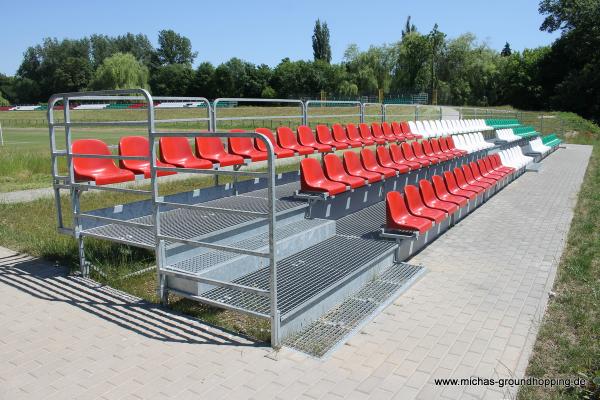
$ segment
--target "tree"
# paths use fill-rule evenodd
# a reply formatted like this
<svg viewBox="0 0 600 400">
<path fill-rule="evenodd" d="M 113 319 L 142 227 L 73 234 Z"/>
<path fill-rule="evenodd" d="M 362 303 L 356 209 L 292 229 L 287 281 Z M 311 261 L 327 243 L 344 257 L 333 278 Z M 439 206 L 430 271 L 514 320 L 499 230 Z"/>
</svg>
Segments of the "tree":
<svg viewBox="0 0 600 400">
<path fill-rule="evenodd" d="M 546 97 L 548 106 L 576 112 L 587 118 L 591 118 L 600 121 L 600 55 L 598 51 L 600 47 L 600 31 L 598 23 L 600 19 L 600 0 L 541 0 L 538 11 L 546 17 L 539 29 L 547 32 L 561 31 L 561 35 L 552 45 L 550 51 L 540 62 L 540 79 L 543 84 L 543 92 Z"/>
<path fill-rule="evenodd" d="M 500 54 L 502 57 L 506 57 L 511 55 L 512 53 L 512 49 L 511 51 L 510 44 L 507 42 L 506 41 L 505 45 L 502 50 Z"/>
<path fill-rule="evenodd" d="M 326 22 L 321 23 L 321 22 L 318 18 L 315 23 L 314 32 L 312 38 L 312 43 L 314 58 L 315 61 L 320 60 L 330 63 L 331 59 L 330 33 Z"/>
<path fill-rule="evenodd" d="M 186 64 L 191 65 L 196 57 L 198 52 L 193 52 L 191 42 L 188 38 L 179 34 L 172 30 L 160 30 L 158 37 L 158 42 L 159 46 L 156 52 L 158 61 L 161 65 L 174 64 Z"/>
<path fill-rule="evenodd" d="M 432 100 L 433 102 L 436 85 L 436 75 L 435 73 L 437 61 L 438 56 L 443 47 L 445 43 L 445 39 L 446 35 L 438 30 L 438 25 L 436 22 L 432 30 L 428 35 L 431 51 L 431 58 L 430 62 L 431 74 L 431 92 Z"/>
<path fill-rule="evenodd" d="M 148 69 L 135 59 L 132 54 L 116 53 L 110 57 L 106 58 L 95 72 L 90 86 L 95 90 L 110 89 L 148 88 Z"/>
<path fill-rule="evenodd" d="M 150 86 L 153 94 L 163 96 L 189 96 L 193 95 L 193 87 L 195 75 L 194 70 L 188 64 L 168 64 L 170 65 L 161 66 L 154 71 L 150 80 Z"/>
<path fill-rule="evenodd" d="M 3 97 L 3 94 L 0 90 L 0 106 L 6 106 L 10 105 L 9 101 Z"/>
<path fill-rule="evenodd" d="M 215 69 L 213 65 L 209 62 L 202 62 L 196 70 L 192 87 L 192 92 L 194 96 L 200 96 L 208 98 L 216 98 L 215 75 Z"/>
<path fill-rule="evenodd" d="M 402 38 L 403 38 L 408 34 L 415 32 L 417 32 L 416 26 L 413 24 L 411 24 L 411 18 L 410 14 L 407 18 L 405 25 L 405 27 L 402 31 Z"/>
</svg>

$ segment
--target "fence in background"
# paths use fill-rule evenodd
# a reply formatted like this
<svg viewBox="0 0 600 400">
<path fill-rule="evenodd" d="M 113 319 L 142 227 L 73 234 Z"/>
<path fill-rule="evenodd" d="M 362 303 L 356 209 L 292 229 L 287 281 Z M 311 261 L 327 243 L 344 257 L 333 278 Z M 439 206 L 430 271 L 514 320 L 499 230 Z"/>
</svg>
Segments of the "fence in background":
<svg viewBox="0 0 600 400">
<path fill-rule="evenodd" d="M 314 125 L 319 124 L 348 123 L 405 120 L 458 119 L 479 118 L 483 119 L 500 118 L 518 119 L 525 125 L 530 125 L 543 134 L 563 132 L 563 124 L 556 117 L 535 112 L 529 112 L 507 109 L 447 106 L 436 106 L 420 104 L 397 104 L 387 100 L 383 103 L 379 103 L 370 98 L 365 98 L 360 101 L 332 100 L 267 99 L 224 98 L 214 100 L 212 108 L 204 108 L 210 113 L 205 120 L 207 129 L 252 129 L 263 127 L 274 129 L 280 125 L 295 127 L 302 124 Z M 145 116 L 145 109 L 112 109 L 108 110 L 71 110 L 71 117 L 81 122 L 102 119 L 104 115 L 109 120 L 120 118 L 127 120 L 143 120 Z M 0 124 L 5 128 L 47 128 L 47 122 L 43 111 L 14 111 L 5 113 L 10 114 L 10 118 L 0 112 Z M 186 121 L 186 116 L 199 113 L 197 108 L 174 108 L 156 109 L 156 113 L 164 113 L 164 119 L 177 121 L 164 124 L 164 128 L 185 129 L 197 129 L 197 121 Z M 26 118 L 18 118 L 20 113 L 28 113 Z M 39 118 L 30 117 L 31 113 L 39 113 Z"/>
</svg>

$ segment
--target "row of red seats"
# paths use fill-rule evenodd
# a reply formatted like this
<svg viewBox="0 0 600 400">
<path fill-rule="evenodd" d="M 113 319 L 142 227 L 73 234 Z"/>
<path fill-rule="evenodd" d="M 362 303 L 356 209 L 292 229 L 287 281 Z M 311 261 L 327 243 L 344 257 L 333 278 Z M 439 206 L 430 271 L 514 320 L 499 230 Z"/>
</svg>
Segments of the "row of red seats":
<svg viewBox="0 0 600 400">
<path fill-rule="evenodd" d="M 405 142 L 400 145 L 392 144 L 388 147 L 380 146 L 375 151 L 365 148 L 360 151 L 360 159 L 354 151 L 346 151 L 343 155 L 343 161 L 336 154 L 328 154 L 323 157 L 323 168 L 317 159 L 308 158 L 301 161 L 300 169 L 301 175 L 301 191 L 308 192 L 325 192 L 332 196 L 345 191 L 349 188 L 356 188 L 374 182 L 424 167 L 463 156 L 467 152 L 454 148 L 451 137 L 443 137 L 438 139 L 424 140 L 420 142 L 415 141 L 410 144 Z"/>
<path fill-rule="evenodd" d="M 347 125 L 334 124 L 331 131 L 326 125 L 317 125 L 316 136 L 309 126 L 298 126 L 296 135 L 289 127 L 278 127 L 276 136 L 268 128 L 260 128 L 255 131 L 264 134 L 272 144 L 277 158 L 283 158 L 320 152 L 324 153 L 339 149 L 405 141 L 421 137 L 410 134 L 407 122 L 374 124 Z M 246 164 L 246 159 L 253 161 L 262 161 L 267 159 L 267 148 L 262 140 L 247 138 L 229 138 L 227 151 L 219 138 L 197 137 L 195 141 L 195 152 L 191 147 L 186 137 L 163 137 L 159 139 L 160 149 L 160 159 L 156 164 L 161 167 L 172 167 L 202 169 L 212 168 L 217 164 L 222 167 Z M 150 177 L 150 162 L 141 160 L 121 160 L 118 167 L 109 159 L 78 158 L 74 157 L 75 172 L 77 180 L 93 180 L 98 184 L 106 184 L 123 182 L 135 179 L 134 174 L 142 174 L 146 177 Z M 119 155 L 148 157 L 148 140 L 140 136 L 123 137 L 119 144 Z M 72 148 L 73 153 L 111 155 L 110 151 L 103 141 L 92 139 L 82 139 L 74 142 Z M 416 157 L 432 159 L 443 158 L 449 147 L 456 151 L 453 143 L 431 142 L 432 149 L 427 142 L 422 149 L 415 147 Z M 159 171 L 159 176 L 173 174 L 174 172 Z M 232 132 L 243 132 L 243 130 L 232 130 Z"/>
<path fill-rule="evenodd" d="M 469 200 L 475 199 L 477 195 L 481 194 L 489 190 L 500 180 L 514 172 L 514 168 L 503 166 L 498 155 L 494 154 L 450 171 L 443 172 L 443 176 L 436 175 L 432 177 L 431 182 L 427 180 L 421 180 L 418 187 L 411 185 L 406 185 L 403 195 L 395 190 L 386 194 L 386 228 L 394 230 L 411 231 L 424 233 L 434 225 L 453 215 L 459 208 L 465 206 Z"/>
</svg>

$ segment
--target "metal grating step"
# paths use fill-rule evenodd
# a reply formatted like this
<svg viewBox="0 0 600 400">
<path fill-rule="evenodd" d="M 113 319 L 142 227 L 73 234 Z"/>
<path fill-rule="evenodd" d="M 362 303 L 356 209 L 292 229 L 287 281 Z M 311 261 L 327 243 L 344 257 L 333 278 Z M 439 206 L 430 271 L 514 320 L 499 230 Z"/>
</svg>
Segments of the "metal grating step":
<svg viewBox="0 0 600 400">
<path fill-rule="evenodd" d="M 203 272 L 205 269 L 216 265 L 237 257 L 244 257 L 239 254 L 225 251 L 210 251 L 176 263 L 168 267 L 169 269 L 182 271 L 188 273 L 197 274 Z M 275 233 L 275 240 L 278 242 L 299 232 L 305 231 L 323 224 L 325 221 L 317 219 L 309 220 L 307 218 L 281 226 L 278 226 Z M 252 250 L 257 250 L 268 246 L 268 231 L 237 242 L 231 243 L 229 245 L 240 248 Z"/>
<path fill-rule="evenodd" d="M 377 233 L 386 220 L 386 206 L 385 202 L 380 202 L 356 212 L 341 218 L 336 221 L 336 226 L 337 234 L 342 235 L 353 236 L 367 238 L 375 238 Z"/>
<path fill-rule="evenodd" d="M 386 241 L 375 241 L 336 235 L 331 238 L 284 259 L 278 262 L 277 272 L 278 300 L 279 309 L 284 319 L 286 314 L 298 307 L 306 303 L 314 297 L 350 277 L 364 266 L 381 258 L 395 247 L 395 243 Z M 251 294 L 243 293 L 227 288 L 217 288 L 202 294 L 206 298 L 225 303 L 241 308 L 268 314 L 269 310 L 269 299 Z M 269 289 L 269 268 L 263 268 L 257 271 L 235 280 L 233 282 L 263 289 Z"/>
<path fill-rule="evenodd" d="M 243 224 L 258 219 L 251 215 L 247 215 L 180 208 L 161 213 L 161 233 L 168 236 L 179 237 L 185 239 L 193 239 L 201 236 L 237 225 Z M 115 224 L 108 224 L 82 231 L 83 235 L 154 249 L 155 247 L 153 231 L 130 226 Z M 267 193 L 265 189 L 249 192 L 242 195 L 223 198 L 199 204 L 221 208 L 260 212 L 268 212 L 268 200 L 264 197 Z M 308 208 L 307 202 L 287 199 L 288 193 L 296 188 L 297 184 L 293 183 L 276 188 L 277 194 L 282 195 L 276 202 L 276 212 L 280 214 Z M 127 221 L 148 224 L 152 224 L 152 216 L 148 215 L 128 220 Z"/>
<path fill-rule="evenodd" d="M 344 342 L 382 309 L 397 298 L 401 292 L 407 289 L 424 271 L 424 267 L 402 263 L 393 265 L 372 281 L 368 283 L 356 294 L 348 298 L 315 321 L 304 330 L 285 339 L 284 345 L 316 357 L 322 357 Z"/>
</svg>

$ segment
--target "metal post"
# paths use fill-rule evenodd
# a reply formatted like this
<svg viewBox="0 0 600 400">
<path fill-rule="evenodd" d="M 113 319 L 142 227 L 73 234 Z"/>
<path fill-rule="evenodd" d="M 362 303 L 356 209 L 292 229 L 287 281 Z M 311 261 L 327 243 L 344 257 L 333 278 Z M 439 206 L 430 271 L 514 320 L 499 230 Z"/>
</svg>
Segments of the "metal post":
<svg viewBox="0 0 600 400">
<path fill-rule="evenodd" d="M 544 117 L 543 112 L 540 116 L 540 134 L 543 135 L 543 125 Z"/>
<path fill-rule="evenodd" d="M 418 111 L 419 105 L 417 104 L 416 106 L 415 104 L 414 119 L 415 122 L 418 121 L 419 116 L 419 112 Z"/>
<path fill-rule="evenodd" d="M 0 124 L 0 145 L 3 146 L 4 146 L 3 132 L 1 122 Z"/>
<path fill-rule="evenodd" d="M 71 205 L 73 216 L 73 226 L 75 237 L 78 243 L 78 247 L 80 267 L 81 274 L 85 277 L 89 276 L 89 270 L 85 259 L 84 244 L 81 234 L 82 227 L 79 217 L 77 216 L 80 212 L 80 196 L 81 192 L 80 189 L 72 186 L 75 182 L 74 168 L 73 163 L 73 158 L 71 154 L 71 148 L 72 142 L 70 121 L 70 101 L 68 97 L 63 97 L 63 111 L 65 127 L 65 139 L 67 162 L 69 173 L 69 180 L 71 200 Z"/>
<path fill-rule="evenodd" d="M 443 118 L 443 111 L 441 105 L 439 108 L 439 120 L 442 120 Z"/>
<path fill-rule="evenodd" d="M 268 152 L 268 195 L 269 217 L 269 252 L 270 274 L 269 278 L 270 282 L 271 338 L 271 346 L 276 350 L 281 347 L 280 326 L 281 320 L 278 308 L 277 275 L 276 253 L 275 248 L 275 227 L 276 221 L 275 204 L 275 179 L 276 175 L 274 159 L 274 153 L 273 146 L 270 141 L 264 139 Z"/>
</svg>

